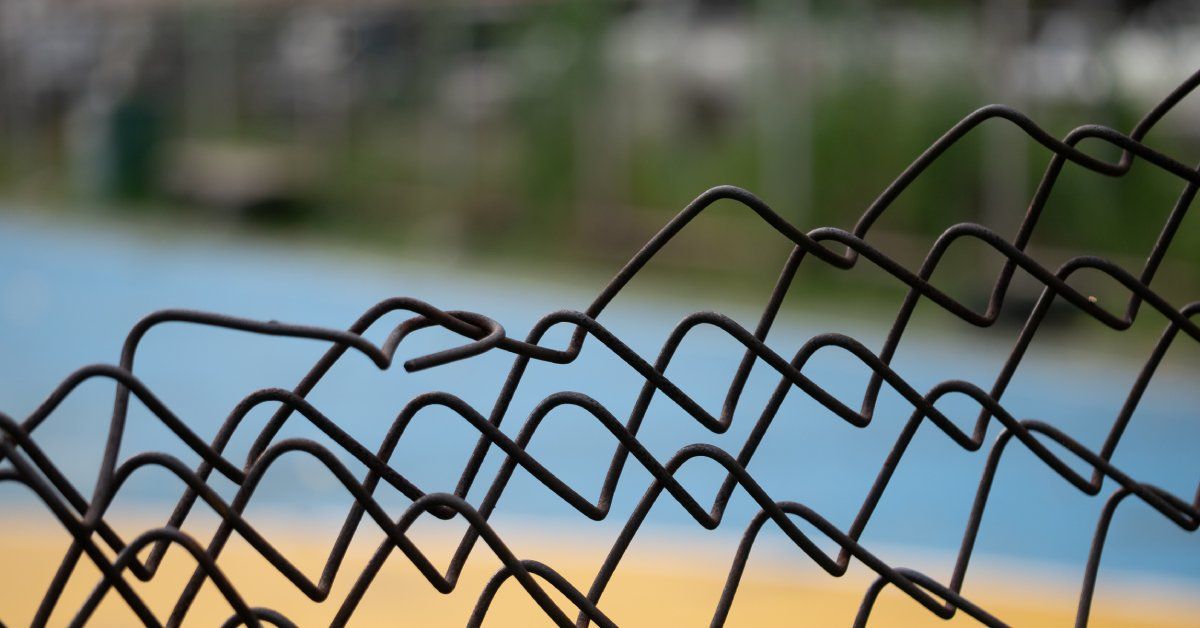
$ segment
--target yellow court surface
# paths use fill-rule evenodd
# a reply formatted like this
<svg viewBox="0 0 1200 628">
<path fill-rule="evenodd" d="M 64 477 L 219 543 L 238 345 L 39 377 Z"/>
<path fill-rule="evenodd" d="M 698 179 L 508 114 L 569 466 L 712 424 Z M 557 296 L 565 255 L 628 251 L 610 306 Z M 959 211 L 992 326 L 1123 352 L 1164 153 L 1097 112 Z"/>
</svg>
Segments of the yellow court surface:
<svg viewBox="0 0 1200 628">
<path fill-rule="evenodd" d="M 620 626 L 708 625 L 728 567 L 728 557 L 682 547 L 677 542 L 639 542 L 621 563 L 599 606 Z M 729 626 L 849 626 L 870 577 L 860 566 L 839 580 L 825 575 L 798 550 L 795 555 L 752 557 L 730 615 Z M 456 591 L 447 595 L 436 592 L 412 565 L 396 552 L 382 571 L 354 615 L 351 626 L 456 626 L 464 624 L 482 587 L 500 564 L 484 546 L 474 552 Z M 249 605 L 277 609 L 302 626 L 326 625 L 382 535 L 364 523 L 325 603 L 310 601 L 237 537 L 218 561 Z M 0 619 L 8 626 L 27 625 L 69 542 L 66 533 L 44 517 L 8 518 L 0 541 Z M 977 576 L 969 573 L 966 596 L 1014 626 L 1073 626 L 1077 584 L 1048 584 L 1035 578 L 989 574 Z M 1092 626 L 1192 626 L 1200 615 L 1200 602 L 1181 596 L 1130 591 L 1116 600 L 1111 587 L 1101 589 L 1092 612 Z M 537 559 L 554 567 L 585 591 L 605 551 L 563 536 L 531 534 L 510 544 L 521 557 Z M 311 578 L 316 579 L 334 535 L 301 532 L 295 524 L 264 526 L 272 543 Z M 128 578 L 162 620 L 169 614 L 172 602 L 195 565 L 184 551 L 173 549 L 156 578 L 148 584 Z M 888 588 L 872 613 L 871 626 L 978 625 L 962 613 L 949 622 L 941 621 L 894 588 Z M 505 626 L 546 625 L 550 623 L 516 582 L 511 580 L 500 590 L 484 625 Z M 95 568 L 83 561 L 57 607 L 51 625 L 65 625 L 100 578 Z M 184 622 L 189 626 L 217 626 L 233 614 L 214 587 L 208 584 Z M 116 593 L 108 594 L 90 625 L 127 626 L 139 623 Z M 440 569 L 447 563 L 452 543 L 448 537 L 417 537 L 418 543 Z M 119 525 L 118 529 L 132 539 L 135 525 Z M 564 609 L 570 609 L 564 598 L 555 596 Z"/>
</svg>

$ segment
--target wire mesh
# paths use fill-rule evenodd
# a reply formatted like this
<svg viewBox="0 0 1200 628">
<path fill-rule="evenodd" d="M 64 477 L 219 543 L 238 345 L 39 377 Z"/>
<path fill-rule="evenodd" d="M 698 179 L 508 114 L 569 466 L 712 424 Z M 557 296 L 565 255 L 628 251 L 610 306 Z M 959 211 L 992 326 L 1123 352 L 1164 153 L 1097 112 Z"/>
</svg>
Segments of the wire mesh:
<svg viewBox="0 0 1200 628">
<path fill-rule="evenodd" d="M 45 625 L 79 563 L 90 560 L 103 575 L 72 621 L 82 625 L 113 590 L 146 625 L 179 625 L 204 584 L 213 583 L 235 612 L 226 625 L 293 625 L 283 610 L 251 607 L 216 563 L 233 535 L 244 540 L 307 597 L 324 603 L 360 523 L 367 518 L 387 536 L 337 608 L 334 625 L 346 624 L 388 557 L 398 550 L 440 592 L 452 591 L 479 540 L 504 563 L 480 593 L 469 624 L 481 624 L 497 592 L 511 577 L 557 625 L 617 625 L 602 609 L 602 594 L 651 508 L 661 498 L 676 500 L 703 528 L 716 529 L 735 490 L 747 492 L 760 510 L 745 529 L 711 620 L 714 626 L 725 623 L 757 536 L 769 521 L 830 576 L 841 576 L 856 559 L 879 576 L 864 593 L 855 626 L 865 625 L 882 589 L 894 585 L 937 617 L 948 619 L 960 612 L 994 627 L 1005 621 L 961 594 L 996 470 L 1014 440 L 1081 493 L 1098 497 L 1108 479 L 1114 486 L 1096 524 L 1078 599 L 1076 624 L 1086 626 L 1108 528 L 1118 507 L 1132 496 L 1186 532 L 1200 527 L 1200 495 L 1180 496 L 1131 476 L 1109 461 L 1161 361 L 1180 333 L 1200 342 L 1200 328 L 1192 320 L 1200 301 L 1177 307 L 1150 287 L 1200 183 L 1200 171 L 1141 143 L 1152 127 L 1200 83 L 1198 71 L 1151 109 L 1127 135 L 1106 127 L 1086 124 L 1058 139 L 1012 107 L 988 106 L 969 114 L 931 145 L 879 195 L 850 231 L 829 227 L 803 232 L 750 192 L 734 187 L 715 187 L 697 197 L 640 249 L 583 311 L 562 310 L 539 319 L 521 341 L 483 313 L 443 310 L 414 298 L 396 297 L 375 304 L 345 331 L 184 310 L 164 310 L 146 316 L 127 335 L 118 365 L 92 365 L 75 370 L 23 421 L 0 414 L 0 480 L 27 485 L 74 537 L 32 621 Z M 604 325 L 602 314 L 613 299 L 690 221 L 719 199 L 735 201 L 794 245 L 754 330 L 716 312 L 688 314 L 673 330 L 653 363 L 640 356 Z M 872 225 L 945 150 L 983 123 L 1011 122 L 1053 156 L 1012 239 L 970 222 L 953 225 L 938 238 L 918 269 L 912 270 L 867 242 Z M 1169 320 L 1097 452 L 1046 422 L 1014 418 L 1000 401 L 1052 305 L 1060 300 L 1116 331 L 1128 330 L 1144 306 Z M 914 408 L 848 529 L 841 529 L 802 503 L 767 493 L 746 470 L 786 394 L 797 388 L 855 427 L 871 424 L 879 395 L 886 385 Z M 148 330 L 169 322 L 323 341 L 330 347 L 292 390 L 266 389 L 252 393 L 233 408 L 211 443 L 196 434 L 134 374 L 135 357 Z M 917 430 L 926 421 L 967 452 L 985 450 L 987 456 L 950 578 L 946 582 L 884 561 L 858 542 Z M 1049 269 L 1025 252 L 1051 191 L 1068 161 L 1108 177 L 1126 175 L 1137 158 L 1186 184 L 1140 270 L 1135 273 L 1105 259 L 1081 255 Z M 487 416 L 453 395 L 435 392 L 415 398 L 402 411 L 375 452 L 353 438 L 305 398 L 347 352 L 361 353 L 381 369 L 390 369 L 408 335 L 435 326 L 464 337 L 463 345 L 403 361 L 405 371 L 418 371 L 492 352 L 512 353 L 513 363 L 492 411 Z M 618 481 L 630 459 L 653 477 L 586 592 L 547 565 L 516 556 L 488 523 L 518 467 L 590 520 L 606 519 Z M 813 336 L 789 359 L 764 343 L 799 267 L 807 260 L 845 271 L 865 261 L 907 287 L 906 296 L 879 352 L 844 334 Z M 924 300 L 979 328 L 994 325 L 1018 270 L 1038 281 L 1042 290 L 989 391 L 966 381 L 944 380 L 923 394 L 890 366 L 918 304 Z M 311 456 L 331 473 L 354 499 L 326 563 L 315 581 L 293 564 L 242 516 L 268 468 L 288 451 Z M 539 402 L 514 439 L 499 429 L 506 410 L 531 361 L 566 365 L 576 359 L 589 338 L 617 357 L 644 381 L 631 414 L 623 420 L 583 393 L 559 392 Z M 83 382 L 99 378 L 117 382 L 112 416 L 96 484 L 89 500 L 37 445 L 36 432 Z M 547 413 L 564 404 L 584 410 L 618 441 L 597 500 L 592 502 L 542 465 L 526 448 Z M 427 493 L 388 464 L 411 419 L 430 405 L 449 408 L 480 434 L 453 493 Z M 751 369 L 761 363 L 778 374 L 780 382 L 737 453 L 704 443 L 685 446 L 667 460 L 659 460 L 637 439 L 650 401 L 661 394 L 716 435 L 728 430 Z M 745 348 L 719 414 L 709 413 L 664 373 L 685 336 L 701 326 L 719 329 Z M 164 526 L 126 540 L 106 518 L 110 505 L 130 476 L 145 467 L 161 467 L 187 485 Z M 949 248 L 958 241 L 976 240 L 1005 258 L 984 308 L 975 309 L 939 289 L 930 279 Z M 857 408 L 827 392 L 802 371 L 812 354 L 829 346 L 848 353 L 872 371 L 868 387 Z M 146 451 L 118 460 L 130 404 L 134 397 L 203 461 L 195 469 L 164 452 Z M 171 545 L 178 545 L 196 560 L 195 571 L 166 619 L 156 616 L 126 578 L 152 579 Z M 469 525 L 445 571 L 439 570 L 408 535 L 413 523 L 426 514 L 442 519 L 461 517 Z M 712 504 L 702 503 L 676 480 L 677 470 L 700 457 L 713 460 L 727 472 Z M 1129 292 L 1122 311 L 1108 310 L 1067 282 L 1081 270 L 1103 273 Z M 281 405 L 255 438 L 243 467 L 223 453 L 251 409 L 271 402 Z M 981 409 L 971 430 L 960 429 L 935 404 L 952 393 L 971 398 Z M 206 544 L 185 531 L 185 522 L 199 499 L 219 514 L 220 524 Z M 480 501 L 466 501 L 489 451 L 500 449 L 505 458 Z M 397 310 L 413 314 L 377 346 L 363 336 L 377 320 Z M 288 420 L 310 422 L 329 440 L 275 439 Z M 388 512 L 373 496 L 383 482 L 413 501 L 400 513 Z M 1122 151 L 1117 162 L 1104 161 L 1077 148 L 1084 139 L 1108 143 Z M 558 325 L 574 329 L 565 349 L 541 345 L 544 334 Z M 236 484 L 236 495 L 227 502 L 209 484 L 216 474 Z M 796 522 L 805 522 L 841 549 L 826 553 Z M 368 469 L 361 481 L 334 451 L 347 455 Z M 1004 428 L 987 449 L 985 435 L 993 419 Z M 564 595 L 570 606 L 556 604 L 547 588 Z"/>
</svg>

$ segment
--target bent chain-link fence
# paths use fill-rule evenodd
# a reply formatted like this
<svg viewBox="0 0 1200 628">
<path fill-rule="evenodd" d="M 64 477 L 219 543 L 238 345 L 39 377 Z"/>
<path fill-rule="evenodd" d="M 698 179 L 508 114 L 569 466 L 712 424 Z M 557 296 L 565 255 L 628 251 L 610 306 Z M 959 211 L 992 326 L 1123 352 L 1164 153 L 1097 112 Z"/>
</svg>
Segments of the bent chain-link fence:
<svg viewBox="0 0 1200 628">
<path fill-rule="evenodd" d="M 999 460 L 1015 441 L 1081 492 L 1098 497 L 1107 479 L 1114 488 L 1097 522 L 1079 596 L 1076 624 L 1086 624 L 1109 523 L 1119 505 L 1133 496 L 1185 531 L 1200 526 L 1200 496 L 1180 496 L 1131 476 L 1109 462 L 1163 355 L 1180 334 L 1200 342 L 1200 328 L 1191 320 L 1200 303 L 1171 304 L 1150 287 L 1200 183 L 1200 171 L 1141 143 L 1148 131 L 1200 83 L 1198 72 L 1156 105 L 1127 135 L 1098 125 L 1080 126 L 1058 140 L 1016 109 L 993 105 L 974 111 L 932 144 L 879 195 L 850 231 L 827 227 L 804 232 L 745 189 L 716 187 L 696 198 L 638 251 L 583 311 L 558 311 L 544 317 L 520 340 L 483 313 L 448 311 L 402 296 L 373 305 L 347 331 L 244 319 L 198 311 L 164 310 L 147 316 L 127 335 L 119 365 L 91 365 L 73 372 L 23 421 L 0 415 L 0 480 L 28 485 L 74 538 L 33 619 L 37 626 L 47 622 L 80 560 L 92 562 L 104 576 L 74 617 L 83 624 L 112 589 L 146 625 L 180 624 L 203 584 L 211 581 L 234 610 L 228 625 L 292 625 L 285 609 L 252 608 L 216 563 L 229 538 L 237 534 L 310 599 L 337 605 L 336 626 L 347 623 L 388 556 L 399 550 L 438 591 L 451 592 L 479 540 L 504 563 L 479 595 L 470 624 L 481 624 L 496 593 L 512 577 L 557 625 L 614 625 L 623 619 L 605 614 L 601 595 L 652 506 L 662 498 L 675 500 L 704 528 L 717 528 L 734 491 L 744 490 L 761 509 L 745 530 L 711 622 L 722 624 L 736 599 L 738 584 L 759 531 L 770 522 L 831 576 L 840 576 L 855 559 L 879 575 L 865 593 L 854 625 L 865 625 L 883 587 L 895 586 L 941 619 L 962 612 L 990 626 L 1005 622 L 960 594 Z M 722 314 L 699 311 L 677 324 L 652 364 L 604 326 L 604 309 L 664 246 L 710 205 L 723 198 L 740 204 L 794 245 L 755 329 L 747 329 Z M 1169 320 L 1097 452 L 1045 422 L 1015 419 L 1005 408 L 1001 398 L 1053 302 L 1061 300 L 1116 331 L 1129 328 L 1142 308 L 1151 308 Z M 937 240 L 918 269 L 910 269 L 870 244 L 870 228 L 912 182 L 952 145 L 980 125 L 1010 122 L 1053 155 L 1022 221 L 1011 239 L 972 222 L 953 225 Z M 148 329 L 169 322 L 326 341 L 330 348 L 292 390 L 268 389 L 250 394 L 233 409 L 212 442 L 203 441 L 135 375 L 134 358 Z M 768 494 L 746 470 L 784 396 L 796 387 L 854 426 L 869 424 L 884 385 L 897 392 L 914 408 L 851 524 L 842 530 L 802 503 L 804 496 Z M 928 421 L 961 448 L 987 456 L 953 571 L 946 581 L 884 562 L 858 541 L 920 424 Z M 359 352 L 387 370 L 408 335 L 436 325 L 464 337 L 462 346 L 403 362 L 410 373 L 490 352 L 509 352 L 515 358 L 493 410 L 488 416 L 448 393 L 424 394 L 407 405 L 375 452 L 360 444 L 305 398 L 346 352 Z M 1049 269 L 1025 252 L 1053 187 L 1067 161 L 1109 177 L 1121 177 L 1139 160 L 1183 180 L 1183 190 L 1139 272 L 1093 256 L 1079 256 Z M 488 523 L 518 466 L 590 520 L 605 519 L 619 478 L 630 458 L 654 477 L 586 591 L 559 575 L 552 566 L 516 556 Z M 978 327 L 993 325 L 1018 270 L 1040 282 L 1042 291 L 990 390 L 955 379 L 918 391 L 889 365 L 918 303 L 925 300 Z M 878 352 L 843 334 L 813 336 L 792 356 L 780 355 L 763 343 L 799 266 L 806 261 L 845 270 L 864 263 L 880 268 L 909 290 Z M 323 464 L 355 500 L 323 569 L 314 582 L 241 516 L 265 472 L 286 452 L 302 452 Z M 558 392 L 539 403 L 514 439 L 498 427 L 530 361 L 570 364 L 589 337 L 645 380 L 630 416 L 621 418 L 582 393 Z M 116 380 L 116 395 L 98 480 L 89 500 L 37 445 L 37 431 L 79 384 L 96 377 Z M 596 503 L 585 498 L 525 451 L 539 424 L 552 407 L 577 405 L 610 432 L 618 443 Z M 654 396 L 663 395 L 715 434 L 726 431 L 752 368 L 759 362 L 778 373 L 780 383 L 737 453 L 708 444 L 688 445 L 666 460 L 656 459 L 638 440 L 638 429 Z M 451 409 L 480 434 L 453 493 L 428 493 L 388 465 L 411 417 L 432 404 Z M 718 416 L 707 412 L 665 374 L 676 349 L 691 330 L 703 326 L 719 328 L 746 348 Z M 162 467 L 187 486 L 164 525 L 128 540 L 106 520 L 107 509 L 128 478 L 143 467 Z M 977 310 L 949 296 L 929 280 L 946 252 L 958 240 L 977 240 L 1006 258 L 983 309 Z M 196 469 L 163 452 L 146 451 L 118 460 L 132 395 L 204 461 Z M 126 578 L 152 579 L 170 545 L 178 545 L 196 559 L 195 571 L 166 619 L 154 615 Z M 836 398 L 803 373 L 808 358 L 826 346 L 848 353 L 873 371 L 861 402 Z M 462 517 L 469 526 L 445 572 L 439 571 L 406 533 L 426 513 L 441 519 Z M 326 600 L 347 549 L 365 516 L 387 536 L 360 574 L 344 600 Z M 712 504 L 701 503 L 675 479 L 676 471 L 695 458 L 710 458 L 728 471 Z M 281 404 L 251 445 L 246 466 L 238 466 L 223 453 L 246 414 L 264 402 Z M 1129 292 L 1122 311 L 1110 311 L 1068 284 L 1072 275 L 1083 269 L 1109 276 Z M 981 407 L 972 430 L 962 430 L 936 407 L 939 398 L 965 394 Z M 199 499 L 219 514 L 220 523 L 207 544 L 186 532 L 185 521 Z M 506 457 L 482 499 L 473 504 L 464 498 L 477 481 L 485 456 L 497 447 Z M 377 346 L 362 336 L 378 319 L 397 310 L 413 314 Z M 326 444 L 301 439 L 274 440 L 287 420 L 312 422 L 327 438 Z M 372 496 L 382 481 L 412 500 L 403 512 L 388 512 Z M 1120 160 L 1106 162 L 1076 147 L 1086 138 L 1120 148 Z M 562 324 L 574 329 L 565 349 L 541 345 L 546 330 Z M 235 497 L 227 502 L 208 484 L 215 473 L 238 485 Z M 828 555 L 797 524 L 801 519 L 841 548 Z M 336 449 L 367 467 L 361 480 L 339 460 Z M 985 448 L 986 430 L 993 419 L 1004 427 L 998 439 Z M 546 587 L 564 595 L 570 606 L 558 606 Z"/>
</svg>

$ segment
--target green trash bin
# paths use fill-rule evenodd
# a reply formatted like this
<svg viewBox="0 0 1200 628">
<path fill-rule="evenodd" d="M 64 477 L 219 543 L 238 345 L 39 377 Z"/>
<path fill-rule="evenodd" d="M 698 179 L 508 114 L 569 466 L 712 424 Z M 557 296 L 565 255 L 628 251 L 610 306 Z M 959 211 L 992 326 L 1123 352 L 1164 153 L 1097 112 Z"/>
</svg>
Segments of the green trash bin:
<svg viewBox="0 0 1200 628">
<path fill-rule="evenodd" d="M 115 107 L 110 117 L 108 151 L 109 159 L 107 191 L 111 197 L 121 200 L 131 200 L 144 199 L 156 190 L 162 139 L 162 125 L 160 116 L 153 105 L 144 99 L 132 98 L 123 101 Z"/>
</svg>

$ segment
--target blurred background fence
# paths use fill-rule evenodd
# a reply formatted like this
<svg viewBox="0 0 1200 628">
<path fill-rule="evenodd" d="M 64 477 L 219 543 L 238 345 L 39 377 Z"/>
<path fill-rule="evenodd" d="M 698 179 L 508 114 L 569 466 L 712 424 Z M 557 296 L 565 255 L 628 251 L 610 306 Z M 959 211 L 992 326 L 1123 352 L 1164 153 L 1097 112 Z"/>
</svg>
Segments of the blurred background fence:
<svg viewBox="0 0 1200 628">
<path fill-rule="evenodd" d="M 753 189 L 799 226 L 849 226 L 880 189 L 937 136 L 972 109 L 989 102 L 1012 104 L 1060 135 L 1083 119 L 1128 131 L 1138 115 L 1200 63 L 1200 7 L 1181 1 L 802 2 L 713 0 L 596 2 L 363 0 L 347 3 L 326 1 L 4 0 L 0 12 L 0 193 L 51 211 L 102 207 L 134 216 L 295 230 L 384 247 L 436 248 L 457 256 L 501 256 L 611 266 L 699 191 L 721 182 Z M 944 226 L 970 218 L 1007 234 L 1014 228 L 1049 157 L 1016 129 L 1000 125 L 966 139 L 908 192 L 875 233 L 892 254 L 920 257 Z M 1145 250 L 1161 222 L 1144 214 L 1169 210 L 1180 186 L 1146 168 L 1118 181 L 1099 181 L 1070 167 L 1054 193 L 1074 200 L 1048 212 L 1034 247 L 1127 255 Z M 772 234 L 733 215 L 706 220 L 689 244 L 672 251 L 665 265 L 743 282 L 779 262 L 760 253 Z M 1147 139 L 1152 146 L 1188 161 L 1200 131 L 1200 109 L 1190 100 Z M 1200 230 L 1180 233 L 1181 268 L 1165 269 L 1168 284 L 1200 286 Z M 969 291 L 976 278 L 967 264 L 942 280 Z M 850 290 L 886 290 L 868 281 Z"/>
</svg>

